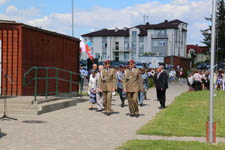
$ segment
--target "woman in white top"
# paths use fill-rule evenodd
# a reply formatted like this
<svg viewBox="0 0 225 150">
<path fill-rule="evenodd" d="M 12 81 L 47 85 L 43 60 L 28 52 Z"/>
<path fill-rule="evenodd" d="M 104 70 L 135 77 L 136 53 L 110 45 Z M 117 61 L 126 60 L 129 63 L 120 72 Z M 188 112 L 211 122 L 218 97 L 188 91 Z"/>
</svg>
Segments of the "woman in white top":
<svg viewBox="0 0 225 150">
<path fill-rule="evenodd" d="M 176 75 L 176 71 L 173 69 L 172 69 L 169 74 L 169 77 L 170 81 L 173 81 L 171 82 L 175 81 Z"/>
<path fill-rule="evenodd" d="M 97 85 L 98 85 L 97 82 L 96 73 L 98 72 L 95 70 L 93 70 L 90 76 L 88 89 L 89 99 L 90 104 L 89 109 L 89 110 L 93 110 L 94 105 L 96 102 L 96 92 L 98 88 Z"/>
</svg>

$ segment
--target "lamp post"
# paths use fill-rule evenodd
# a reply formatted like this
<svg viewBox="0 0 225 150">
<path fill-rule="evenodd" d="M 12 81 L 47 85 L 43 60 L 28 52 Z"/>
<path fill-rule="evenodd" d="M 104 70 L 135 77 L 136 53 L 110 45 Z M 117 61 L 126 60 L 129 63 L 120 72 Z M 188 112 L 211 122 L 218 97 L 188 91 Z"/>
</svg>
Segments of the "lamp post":
<svg viewBox="0 0 225 150">
<path fill-rule="evenodd" d="M 74 38 L 74 0 L 72 0 L 72 35 Z"/>
<path fill-rule="evenodd" d="M 216 10 L 217 6 L 215 5 L 217 5 L 216 0 L 213 0 L 213 6 L 212 13 L 213 15 L 212 20 L 212 28 L 211 45 L 211 55 L 210 70 L 211 70 L 210 73 L 210 102 L 209 119 L 209 142 L 212 143 L 213 143 L 213 104 L 214 94 L 213 87 L 214 71 L 214 57 L 215 53 L 214 55 L 215 49 L 215 39 L 216 31 L 215 33 L 216 28 L 215 30 L 216 20 Z"/>
</svg>

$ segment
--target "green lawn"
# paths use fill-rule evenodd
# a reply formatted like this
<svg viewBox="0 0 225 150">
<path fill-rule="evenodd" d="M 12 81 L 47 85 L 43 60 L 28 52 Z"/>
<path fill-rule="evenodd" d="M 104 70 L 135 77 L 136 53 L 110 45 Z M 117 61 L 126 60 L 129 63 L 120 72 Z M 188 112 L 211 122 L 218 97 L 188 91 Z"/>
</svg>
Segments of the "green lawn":
<svg viewBox="0 0 225 150">
<path fill-rule="evenodd" d="M 220 144 L 217 145 L 211 145 L 203 143 L 195 142 L 190 142 L 172 141 L 165 141 L 161 140 L 157 141 L 143 140 L 131 140 L 133 141 L 129 141 L 118 148 L 116 149 L 123 150 L 225 150 L 225 144 L 218 143 Z"/>
<path fill-rule="evenodd" d="M 154 119 L 145 125 L 139 130 L 136 132 L 139 134 L 151 135 L 172 136 L 193 136 L 198 137 L 206 135 L 206 121 L 208 120 L 209 112 L 209 91 L 204 91 L 202 92 L 189 92 L 185 93 L 178 97 L 176 99 L 173 104 L 156 115 Z M 214 120 L 216 121 L 217 129 L 217 137 L 225 137 L 225 91 L 218 91 L 216 95 L 214 103 Z"/>
</svg>

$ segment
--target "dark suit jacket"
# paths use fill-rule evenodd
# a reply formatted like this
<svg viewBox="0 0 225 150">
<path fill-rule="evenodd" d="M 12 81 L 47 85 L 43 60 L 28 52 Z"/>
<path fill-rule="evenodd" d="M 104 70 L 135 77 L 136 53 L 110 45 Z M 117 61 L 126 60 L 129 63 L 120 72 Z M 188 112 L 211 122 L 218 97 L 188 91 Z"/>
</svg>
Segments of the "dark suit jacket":
<svg viewBox="0 0 225 150">
<path fill-rule="evenodd" d="M 164 71 L 161 73 L 160 74 L 158 79 L 156 75 L 156 84 L 155 84 L 157 89 L 164 89 L 164 90 L 168 88 L 168 76 L 166 72 Z"/>
</svg>

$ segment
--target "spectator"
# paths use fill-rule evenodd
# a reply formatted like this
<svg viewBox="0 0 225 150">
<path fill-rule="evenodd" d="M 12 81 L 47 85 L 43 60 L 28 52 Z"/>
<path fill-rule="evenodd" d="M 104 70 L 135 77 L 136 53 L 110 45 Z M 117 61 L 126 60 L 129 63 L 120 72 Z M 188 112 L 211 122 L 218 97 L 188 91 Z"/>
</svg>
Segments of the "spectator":
<svg viewBox="0 0 225 150">
<path fill-rule="evenodd" d="M 189 74 L 187 81 L 187 83 L 189 87 L 189 91 L 193 91 L 194 90 L 193 87 L 193 74 Z"/>
<path fill-rule="evenodd" d="M 141 70 L 141 76 L 143 84 L 143 91 L 139 91 L 138 96 L 139 94 L 139 105 L 142 106 L 143 106 L 143 102 L 145 99 L 145 92 L 147 91 L 149 83 L 148 82 L 148 77 L 146 73 L 145 74 L 145 69 L 143 68 L 139 69 Z"/>
<path fill-rule="evenodd" d="M 103 101 L 102 91 L 97 91 L 96 96 L 97 111 L 98 112 L 100 112 L 104 110 Z M 99 89 L 99 80 L 101 71 L 103 68 L 103 67 L 101 64 L 98 68 L 98 73 L 96 74 L 97 86 Z"/>
<path fill-rule="evenodd" d="M 169 81 L 173 82 L 174 83 L 176 76 L 176 71 L 173 69 L 172 69 L 169 74 Z"/>
<path fill-rule="evenodd" d="M 195 91 L 202 90 L 202 83 L 201 79 L 202 77 L 198 71 L 195 71 L 194 75 L 193 76 L 193 87 Z"/>
<path fill-rule="evenodd" d="M 124 107 L 125 95 L 124 97 L 123 86 L 123 80 L 122 82 L 124 74 L 124 69 L 120 66 L 118 69 L 118 70 L 116 74 L 116 81 L 117 91 L 120 97 L 121 101 L 121 107 Z"/>
<path fill-rule="evenodd" d="M 86 72 L 82 66 L 80 66 L 80 92 L 82 96 L 83 87 L 84 83 L 84 79 L 86 78 Z"/>
<path fill-rule="evenodd" d="M 97 84 L 97 80 L 96 75 L 97 71 L 96 70 L 92 70 L 92 72 L 90 76 L 88 89 L 89 97 L 90 95 L 89 101 L 90 103 L 89 110 L 93 110 L 93 107 L 96 102 L 96 98 Z"/>
</svg>

